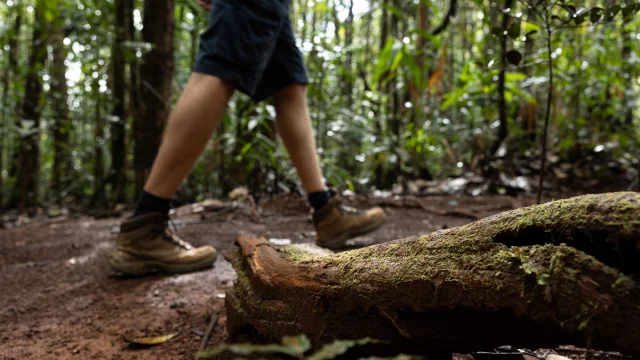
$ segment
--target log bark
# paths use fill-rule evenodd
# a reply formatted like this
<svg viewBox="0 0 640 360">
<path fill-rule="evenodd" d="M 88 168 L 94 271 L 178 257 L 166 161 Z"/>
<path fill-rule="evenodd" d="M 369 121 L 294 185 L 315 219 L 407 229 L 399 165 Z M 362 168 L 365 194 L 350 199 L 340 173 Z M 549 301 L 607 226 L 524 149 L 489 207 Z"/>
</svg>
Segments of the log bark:
<svg viewBox="0 0 640 360">
<path fill-rule="evenodd" d="M 377 338 L 406 353 L 435 354 L 486 350 L 506 344 L 524 348 L 553 347 L 566 344 L 618 351 L 635 356 L 640 355 L 640 281 L 640 193 L 611 193 L 577 197 L 502 213 L 464 226 L 351 251 L 327 255 L 313 255 L 292 246 L 277 249 L 264 239 L 242 236 L 235 240 L 240 250 L 227 256 L 238 274 L 237 282 L 226 297 L 228 331 L 232 341 L 278 341 L 285 335 L 306 334 L 316 347 L 338 339 Z"/>
</svg>

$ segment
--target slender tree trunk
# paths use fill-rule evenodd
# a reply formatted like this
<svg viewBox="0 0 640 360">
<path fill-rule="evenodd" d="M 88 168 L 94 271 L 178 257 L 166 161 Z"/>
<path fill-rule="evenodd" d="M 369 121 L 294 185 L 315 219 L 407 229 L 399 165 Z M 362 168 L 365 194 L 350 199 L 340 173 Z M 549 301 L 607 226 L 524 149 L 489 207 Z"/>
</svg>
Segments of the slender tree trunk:
<svg viewBox="0 0 640 360">
<path fill-rule="evenodd" d="M 197 59 L 197 55 L 199 36 L 198 37 L 199 32 L 194 19 L 194 23 L 192 27 L 190 32 L 191 42 L 190 53 L 191 59 L 191 66 L 193 67 L 195 64 Z"/>
<path fill-rule="evenodd" d="M 67 186 L 71 168 L 70 151 L 70 146 L 69 142 L 70 138 L 71 125 L 69 116 L 68 95 L 68 91 L 66 77 L 66 67 L 65 62 L 67 55 L 67 49 L 63 42 L 65 37 L 64 20 L 61 18 L 55 21 L 51 41 L 53 52 L 52 64 L 51 89 L 53 100 L 54 115 L 53 138 L 53 144 L 54 160 L 52 172 L 52 187 L 55 193 L 58 203 L 61 204 L 64 196 L 64 190 Z"/>
<path fill-rule="evenodd" d="M 503 35 L 501 33 L 500 48 L 500 69 L 498 81 L 499 111 L 499 125 L 497 137 L 494 142 L 486 159 L 489 160 L 494 157 L 496 153 L 508 136 L 507 106 L 505 98 L 505 78 L 507 67 L 508 67 L 506 54 L 507 52 L 507 38 L 506 31 L 508 30 L 510 17 L 509 12 L 513 5 L 513 0 L 505 0 L 503 13 L 502 24 Z"/>
<path fill-rule="evenodd" d="M 307 30 L 308 26 L 306 25 L 307 19 L 308 3 L 309 2 L 305 0 L 301 0 L 302 5 L 300 10 L 301 14 L 301 18 L 303 21 L 301 32 L 301 38 L 303 42 L 307 40 Z M 312 11 L 312 13 L 316 13 L 314 12 Z"/>
<path fill-rule="evenodd" d="M 18 52 L 20 44 L 18 40 L 21 31 L 23 14 L 21 5 L 19 3 L 14 7 L 16 16 L 11 36 L 8 37 L 9 45 L 8 57 L 9 65 L 5 71 L 11 71 L 11 79 L 14 86 L 20 79 L 21 75 L 18 66 Z M 21 138 L 15 136 L 15 132 L 11 132 L 2 138 L 9 140 L 7 159 L 16 159 L 10 162 L 9 167 L 8 177 L 18 179 L 18 169 Z M 18 92 L 13 85 L 12 95 L 13 101 L 13 111 L 12 113 L 14 120 L 9 122 L 9 126 L 21 127 L 21 121 L 20 117 L 22 104 L 20 100 L 23 95 Z M 13 189 L 6 205 L 7 208 L 14 208 L 18 207 L 19 199 L 19 193 L 17 186 Z M 8 108 L 4 110 L 8 111 Z"/>
<path fill-rule="evenodd" d="M 631 38 L 630 30 L 628 29 L 629 23 L 629 19 L 624 19 L 622 26 L 622 40 L 623 44 L 622 49 L 622 70 L 625 81 L 623 100 L 624 117 L 623 122 L 626 129 L 633 131 L 633 110 L 636 104 L 636 99 L 633 82 L 637 78 L 634 73 L 634 67 L 631 62 L 630 59 L 632 52 L 632 47 L 633 41 Z"/>
<path fill-rule="evenodd" d="M 47 42 L 46 21 L 43 11 L 43 0 L 39 0 L 35 6 L 32 45 L 32 50 L 28 62 L 28 72 L 26 82 L 26 91 L 22 105 L 21 118 L 23 122 L 29 123 L 29 133 L 21 135 L 18 163 L 18 172 L 16 189 L 19 193 L 19 207 L 21 212 L 33 210 L 39 204 L 39 152 L 41 97 L 43 90 L 43 85 L 39 70 L 44 66 L 47 56 Z"/>
<path fill-rule="evenodd" d="M 141 104 L 142 112 L 136 122 L 135 136 L 136 140 L 135 151 L 136 189 L 140 193 L 149 174 L 161 142 L 163 128 L 170 111 L 171 93 L 174 65 L 175 0 L 159 1 L 146 0 L 144 10 L 144 27 L 142 32 L 143 40 L 153 45 L 153 49 L 147 54 L 141 70 Z"/>
<path fill-rule="evenodd" d="M 9 49 L 7 53 L 7 65 L 4 70 L 4 81 L 0 112 L 2 116 L 0 139 L 0 209 L 4 209 L 4 179 L 2 174 L 4 170 L 4 165 L 5 151 L 7 144 L 7 139 L 10 135 L 9 129 L 14 123 L 10 109 L 10 94 L 15 98 L 14 91 L 10 91 L 16 78 L 18 45 L 18 37 L 20 32 L 22 19 L 20 8 L 16 6 L 16 15 L 13 28 L 7 32 L 7 45 Z"/>
<path fill-rule="evenodd" d="M 353 105 L 353 75 L 352 71 L 353 63 L 353 51 L 351 48 L 353 44 L 354 24 L 354 14 L 353 10 L 354 6 L 354 0 L 349 0 L 348 14 L 345 25 L 345 39 L 344 46 L 347 50 L 343 69 L 345 73 L 344 80 L 345 78 L 344 87 L 344 95 L 346 98 L 347 107 L 351 110 Z"/>
<path fill-rule="evenodd" d="M 549 14 L 545 20 L 547 25 L 547 35 L 548 69 L 549 87 L 547 97 L 547 104 L 543 131 L 542 136 L 541 166 L 540 170 L 537 197 L 537 203 L 540 204 L 542 200 L 543 187 L 545 174 L 548 132 L 548 127 L 551 115 L 551 109 L 553 98 L 554 77 L 553 68 L 552 46 L 551 42 L 552 38 L 552 32 L 551 32 Z"/>
<path fill-rule="evenodd" d="M 520 113 L 522 128 L 526 134 L 526 139 L 528 143 L 534 144 L 536 139 L 535 128 L 536 130 L 536 109 L 535 104 L 528 104 L 522 100 L 520 108 Z M 525 65 L 530 61 L 535 60 L 534 53 L 534 36 L 527 36 L 524 45 L 525 50 L 524 51 L 521 71 L 528 77 L 531 71 L 531 67 Z M 527 10 L 527 21 L 533 23 L 537 21 L 537 15 L 534 7 L 529 7 Z"/>
<path fill-rule="evenodd" d="M 318 12 L 311 10 L 311 22 L 309 38 L 311 45 L 311 47 L 308 59 L 311 61 L 316 61 L 317 59 L 316 55 L 317 55 L 316 45 L 314 39 L 316 31 Z M 319 148 L 323 148 L 322 147 L 323 136 L 321 128 L 322 123 L 321 119 L 318 115 L 315 119 L 315 127 L 317 135 L 316 141 Z M 314 76 L 312 81 L 315 85 L 320 80 Z M 311 98 L 310 101 L 310 105 L 313 106 L 315 105 L 315 99 Z M 303 26 L 303 31 L 306 32 L 307 26 Z"/>
<path fill-rule="evenodd" d="M 365 22 L 365 47 L 363 55 L 363 62 L 364 70 L 370 64 L 371 44 L 372 35 L 371 32 L 373 20 L 373 9 L 369 9 L 366 15 Z M 366 78 L 366 70 L 365 70 L 363 79 L 365 83 L 365 91 L 369 91 Z"/>
<path fill-rule="evenodd" d="M 338 16 L 338 11 L 337 7 L 338 5 L 338 1 L 333 1 L 331 11 L 334 23 L 334 31 L 335 41 L 338 46 L 342 43 L 340 35 L 341 23 Z"/>
<path fill-rule="evenodd" d="M 417 20 L 419 32 L 417 36 L 417 64 L 420 70 L 420 79 L 424 82 L 428 76 L 428 67 L 426 63 L 426 55 L 428 42 L 425 34 L 428 33 L 430 26 L 430 10 L 426 1 L 420 1 L 418 8 Z M 414 121 L 418 121 L 422 114 L 424 95 L 422 92 L 422 84 L 413 84 L 414 89 L 413 98 L 413 111 Z"/>
<path fill-rule="evenodd" d="M 197 53 L 199 37 L 198 36 L 199 33 L 198 28 L 196 25 L 197 20 L 198 19 L 194 18 L 192 26 L 189 33 L 191 42 L 190 43 L 190 65 L 192 68 L 195 64 L 197 59 Z M 190 191 L 192 193 L 198 193 L 196 188 L 197 184 L 196 172 L 192 170 L 187 177 L 186 182 L 186 186 Z"/>
<path fill-rule="evenodd" d="M 114 202 L 119 202 L 123 200 L 124 195 L 122 183 L 124 179 L 125 169 L 126 147 L 126 126 L 128 115 L 126 100 L 126 60 L 124 56 L 123 49 L 124 42 L 133 40 L 127 37 L 127 16 L 131 16 L 126 13 L 131 9 L 124 3 L 128 0 L 116 0 L 115 3 L 115 42 L 112 51 L 112 66 L 113 106 L 112 115 L 115 120 L 110 123 L 111 133 L 111 168 L 109 172 L 109 182 L 111 186 L 112 192 L 111 196 Z"/>
<path fill-rule="evenodd" d="M 395 148 L 398 149 L 400 145 L 401 129 L 400 106 L 400 95 L 396 85 L 401 77 L 397 74 L 389 84 L 389 93 L 392 97 L 390 113 L 390 120 L 389 127 L 394 137 Z M 400 20 L 396 14 L 392 14 L 391 17 L 390 32 L 398 39 L 402 39 L 402 35 L 399 26 L 399 20 Z M 394 0 L 394 6 L 399 9 L 400 0 Z"/>
<path fill-rule="evenodd" d="M 376 138 L 381 139 L 383 134 L 383 126 L 384 118 L 385 110 L 384 112 L 385 96 L 386 92 L 385 91 L 386 87 L 384 86 L 383 81 L 385 76 L 382 76 L 379 81 L 378 87 L 381 97 L 375 122 L 375 132 Z M 383 0 L 381 5 L 380 26 L 380 33 L 379 54 L 383 51 L 387 42 L 388 34 L 388 13 L 387 6 L 391 0 Z"/>
<path fill-rule="evenodd" d="M 105 173 L 103 143 L 104 145 L 104 118 L 102 114 L 102 96 L 99 92 L 99 86 L 97 78 L 94 87 L 96 100 L 95 109 L 95 119 L 96 123 L 95 130 L 94 161 L 95 161 L 93 174 L 94 178 L 94 195 L 90 207 L 101 209 L 105 208 L 107 204 L 107 199 L 105 191 L 105 185 L 108 179 Z"/>
<path fill-rule="evenodd" d="M 128 123 L 132 129 L 128 136 L 128 149 L 134 149 L 134 156 L 133 161 L 127 161 L 128 165 L 127 169 L 136 168 L 136 156 L 137 152 L 136 147 L 137 139 L 139 128 L 139 120 L 142 104 L 141 99 L 140 76 L 140 67 L 138 58 L 136 56 L 129 64 L 129 82 L 127 88 L 127 95 L 128 103 L 127 107 L 129 116 Z M 125 26 L 126 38 L 132 41 L 137 41 L 133 15 L 135 7 L 135 0 L 122 0 L 122 4 L 125 9 L 123 11 L 125 15 Z M 119 185 L 124 187 L 124 183 L 128 183 L 126 171 L 123 175 L 123 182 Z M 137 186 L 135 196 L 139 195 Z M 136 176 L 136 185 L 138 185 Z M 134 173 L 137 175 L 137 171 Z"/>
</svg>

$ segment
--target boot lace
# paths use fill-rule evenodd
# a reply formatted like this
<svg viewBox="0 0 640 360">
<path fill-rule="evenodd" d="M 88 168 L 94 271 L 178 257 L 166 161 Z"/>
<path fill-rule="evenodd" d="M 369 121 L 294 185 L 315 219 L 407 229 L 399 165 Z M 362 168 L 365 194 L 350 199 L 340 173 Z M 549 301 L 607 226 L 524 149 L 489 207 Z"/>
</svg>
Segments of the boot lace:
<svg viewBox="0 0 640 360">
<path fill-rule="evenodd" d="M 358 215 L 363 213 L 363 211 L 347 205 L 345 204 L 344 203 L 342 199 L 340 199 L 337 205 L 337 207 L 341 214 L 346 215 Z"/>
<path fill-rule="evenodd" d="M 183 249 L 188 250 L 193 249 L 192 245 L 186 242 L 176 235 L 177 231 L 177 227 L 173 221 L 169 217 L 165 222 L 162 227 L 158 227 L 156 234 L 164 240 L 169 242 Z"/>
</svg>

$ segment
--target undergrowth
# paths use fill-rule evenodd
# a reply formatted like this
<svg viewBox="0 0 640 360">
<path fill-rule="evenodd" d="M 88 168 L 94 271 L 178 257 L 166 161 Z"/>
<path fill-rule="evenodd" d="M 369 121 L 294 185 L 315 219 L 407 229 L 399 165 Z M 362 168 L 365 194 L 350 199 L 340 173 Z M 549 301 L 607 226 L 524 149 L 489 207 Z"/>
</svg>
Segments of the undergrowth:
<svg viewBox="0 0 640 360">
<path fill-rule="evenodd" d="M 197 354 L 196 359 L 212 358 L 225 353 L 251 357 L 242 357 L 234 359 L 265 359 L 260 356 L 265 356 L 270 359 L 277 359 L 286 360 L 290 359 L 309 360 L 326 360 L 337 359 L 352 349 L 369 344 L 383 343 L 383 341 L 367 338 L 356 340 L 337 340 L 329 344 L 325 345 L 316 351 L 312 351 L 311 346 L 311 342 L 306 335 L 300 335 L 296 336 L 285 336 L 282 340 L 281 344 L 257 344 L 249 343 L 223 344 L 213 349 L 202 351 Z M 399 354 L 393 357 L 388 357 L 384 358 L 372 356 L 359 357 L 358 359 L 365 360 L 383 359 L 392 360 L 418 360 L 423 358 L 404 354 Z"/>
</svg>

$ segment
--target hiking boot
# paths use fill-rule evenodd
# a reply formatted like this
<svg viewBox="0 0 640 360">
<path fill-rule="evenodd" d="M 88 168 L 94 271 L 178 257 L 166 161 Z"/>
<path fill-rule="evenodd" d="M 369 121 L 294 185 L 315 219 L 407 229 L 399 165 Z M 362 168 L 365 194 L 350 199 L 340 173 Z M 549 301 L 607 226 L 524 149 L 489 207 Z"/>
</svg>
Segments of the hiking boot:
<svg viewBox="0 0 640 360">
<path fill-rule="evenodd" d="M 317 238 L 316 244 L 321 247 L 327 248 L 333 250 L 337 250 L 345 247 L 346 241 L 351 238 L 374 230 L 380 226 L 384 221 L 384 213 L 382 209 L 378 207 L 366 210 L 360 210 L 344 205 L 340 195 L 334 194 L 327 204 L 313 214 L 313 220 L 316 226 Z"/>
<path fill-rule="evenodd" d="M 210 246 L 204 246 L 196 248 L 181 239 L 170 231 L 165 216 L 160 213 L 150 213 L 127 220 L 121 224 L 120 233 L 117 240 L 115 250 L 111 253 L 110 265 L 114 271 L 127 275 L 144 275 L 158 272 L 173 273 L 189 272 L 209 267 L 213 264 L 216 258 L 216 250 Z"/>
</svg>

